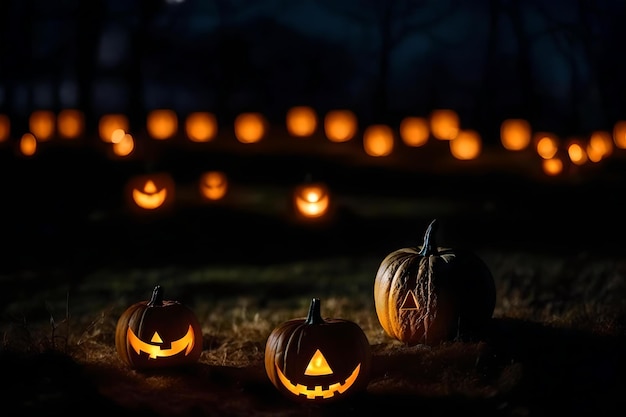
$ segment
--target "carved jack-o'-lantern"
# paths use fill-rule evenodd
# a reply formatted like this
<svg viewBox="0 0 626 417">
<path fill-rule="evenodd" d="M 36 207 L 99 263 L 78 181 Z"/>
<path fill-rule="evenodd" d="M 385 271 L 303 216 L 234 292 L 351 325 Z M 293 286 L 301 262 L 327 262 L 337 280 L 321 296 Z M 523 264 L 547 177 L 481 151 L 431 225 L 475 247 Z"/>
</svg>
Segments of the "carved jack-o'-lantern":
<svg viewBox="0 0 626 417">
<path fill-rule="evenodd" d="M 200 194 L 206 199 L 214 201 L 222 199 L 225 195 L 228 189 L 228 181 L 225 173 L 218 171 L 207 171 L 200 177 L 199 184 Z"/>
<path fill-rule="evenodd" d="M 323 216 L 329 211 L 330 203 L 330 193 L 327 186 L 323 183 L 319 182 L 308 182 L 308 181 L 295 187 L 293 195 L 295 211 L 298 216 L 308 218 L 317 218 Z"/>
<path fill-rule="evenodd" d="M 175 135 L 178 128 L 178 117 L 174 111 L 166 109 L 156 109 L 150 111 L 147 116 L 146 127 L 149 135 L 156 140 L 165 140 Z"/>
<path fill-rule="evenodd" d="M 293 400 L 305 402 L 333 402 L 365 389 L 369 380 L 372 355 L 368 339 L 358 324 L 348 320 L 333 318 L 322 319 L 320 312 L 320 299 L 314 298 L 311 303 L 307 317 L 288 320 L 275 328 L 267 339 L 264 356 L 266 374 L 274 386 L 282 393 Z"/>
<path fill-rule="evenodd" d="M 213 140 L 218 131 L 217 120 L 213 113 L 205 112 L 193 112 L 188 115 L 185 122 L 185 130 L 189 139 L 194 142 L 207 142 Z"/>
<path fill-rule="evenodd" d="M 193 311 L 188 307 L 177 301 L 163 300 L 163 290 L 161 286 L 155 286 L 150 301 L 140 301 L 127 308 L 117 321 L 115 340 L 117 353 L 124 363 L 135 369 L 141 369 L 160 368 L 178 366 L 196 362 L 199 358 L 202 350 L 202 334 L 201 327 Z"/>
<path fill-rule="evenodd" d="M 378 124 L 380 125 L 371 125 L 366 128 L 363 134 L 363 146 L 365 151 L 368 155 L 377 157 L 388 156 L 392 151 L 394 147 L 394 135 L 392 129 L 386 125 Z"/>
<path fill-rule="evenodd" d="M 287 130 L 291 136 L 298 137 L 305 137 L 313 135 L 317 127 L 317 116 L 313 108 L 306 106 L 297 106 L 289 109 L 286 116 L 286 124 Z"/>
<path fill-rule="evenodd" d="M 127 197 L 129 198 L 131 207 L 146 210 L 153 210 L 162 209 L 170 205 L 174 201 L 175 185 L 173 178 L 167 173 L 152 173 L 131 178 L 127 183 Z"/>
</svg>

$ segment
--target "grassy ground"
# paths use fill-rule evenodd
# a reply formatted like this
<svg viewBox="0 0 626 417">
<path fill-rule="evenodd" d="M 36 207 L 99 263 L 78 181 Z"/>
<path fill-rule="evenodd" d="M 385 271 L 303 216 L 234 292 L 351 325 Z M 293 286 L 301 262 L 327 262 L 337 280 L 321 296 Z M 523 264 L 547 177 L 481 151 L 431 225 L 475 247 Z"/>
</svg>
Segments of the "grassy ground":
<svg viewBox="0 0 626 417">
<path fill-rule="evenodd" d="M 13 299 L 3 302 L 3 347 L 1 358 L 4 379 L 11 382 L 2 394 L 20 409 L 18 415 L 64 415 L 89 409 L 104 409 L 119 415 L 161 415 L 166 416 L 221 415 L 233 416 L 358 415 L 376 409 L 398 412 L 412 408 L 427 416 L 471 411 L 489 415 L 607 415 L 624 404 L 625 330 L 626 259 L 594 254 L 555 255 L 483 248 L 477 251 L 491 269 L 497 284 L 497 304 L 490 330 L 480 342 L 453 342 L 430 348 L 423 346 L 407 347 L 385 335 L 376 318 L 372 296 L 373 276 L 384 253 L 238 265 L 230 262 L 183 266 L 97 268 L 75 281 L 63 276 L 68 270 L 47 271 L 48 277 L 32 270 L 3 277 L 5 287 L 13 290 Z M 327 407 L 299 405 L 280 395 L 267 379 L 263 366 L 264 343 L 272 328 L 287 319 L 305 316 L 311 297 L 322 298 L 322 316 L 352 319 L 364 329 L 374 353 L 372 377 L 365 393 L 340 404 Z M 117 318 L 130 303 L 148 298 L 155 283 L 164 286 L 167 299 L 178 299 L 194 309 L 203 327 L 204 348 L 198 365 L 180 370 L 144 373 L 128 370 L 115 355 L 114 334 Z"/>
</svg>

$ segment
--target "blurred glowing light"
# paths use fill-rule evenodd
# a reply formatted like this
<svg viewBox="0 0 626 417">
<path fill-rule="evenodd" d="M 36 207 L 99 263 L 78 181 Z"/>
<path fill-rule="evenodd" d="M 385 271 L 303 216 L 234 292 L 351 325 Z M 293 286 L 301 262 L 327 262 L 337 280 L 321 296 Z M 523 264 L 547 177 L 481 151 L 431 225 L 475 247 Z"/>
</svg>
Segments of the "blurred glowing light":
<svg viewBox="0 0 626 417">
<path fill-rule="evenodd" d="M 561 173 L 563 169 L 563 163 L 561 159 L 555 157 L 551 158 L 545 159 L 542 162 L 542 166 L 544 173 L 548 175 L 553 176 L 557 175 Z"/>
<path fill-rule="evenodd" d="M 178 121 L 176 113 L 174 111 L 166 109 L 157 109 L 151 111 L 148 113 L 146 122 L 148 133 L 153 139 L 160 140 L 164 140 L 174 136 L 178 128 Z"/>
<path fill-rule="evenodd" d="M 357 119 L 355 114 L 349 110 L 332 110 L 327 113 L 324 120 L 324 128 L 327 139 L 333 142 L 345 142 L 350 140 L 356 135 L 357 129 Z"/>
<path fill-rule="evenodd" d="M 567 151 L 568 155 L 570 159 L 574 164 L 578 165 L 582 165 L 588 161 L 587 152 L 586 154 L 585 148 L 581 142 L 577 140 L 573 140 L 568 144 Z"/>
<path fill-rule="evenodd" d="M 241 113 L 235 120 L 235 137 L 242 143 L 255 143 L 261 140 L 265 134 L 267 124 L 264 117 L 259 113 Z"/>
<path fill-rule="evenodd" d="M 129 124 L 128 119 L 125 115 L 121 114 L 107 114 L 100 117 L 99 124 L 99 135 L 102 141 L 109 143 L 113 142 L 112 141 L 112 137 L 113 133 L 116 129 L 121 129 L 125 132 L 129 130 Z"/>
<path fill-rule="evenodd" d="M 460 128 L 460 123 L 458 115 L 455 111 L 448 109 L 438 109 L 431 112 L 430 119 L 431 131 L 434 137 L 441 140 L 452 140 L 459 134 Z"/>
<path fill-rule="evenodd" d="M 46 141 L 52 138 L 54 133 L 55 125 L 55 116 L 52 111 L 44 110 L 39 110 L 31 113 L 29 120 L 29 129 L 32 134 L 40 141 Z"/>
<path fill-rule="evenodd" d="M 185 128 L 187 136 L 192 142 L 207 142 L 212 140 L 216 136 L 218 128 L 216 118 L 214 114 L 207 112 L 193 112 L 188 115 L 186 119 Z"/>
<path fill-rule="evenodd" d="M 289 109 L 286 115 L 286 126 L 290 135 L 297 137 L 304 137 L 311 136 L 316 130 L 318 121 L 315 111 L 311 107 L 305 106 L 296 106 Z"/>
<path fill-rule="evenodd" d="M 430 132 L 427 118 L 417 117 L 406 117 L 401 121 L 399 129 L 401 138 L 407 146 L 418 147 L 425 145 L 430 137 Z"/>
<path fill-rule="evenodd" d="M 613 138 L 615 146 L 621 149 L 626 149 L 626 121 L 619 121 L 615 123 L 613 131 Z"/>
<path fill-rule="evenodd" d="M 556 154 L 558 150 L 558 143 L 556 138 L 554 135 L 547 133 L 539 133 L 535 135 L 536 141 L 536 145 L 535 143 L 536 150 L 539 156 L 544 159 L 548 159 L 553 158 Z"/>
<path fill-rule="evenodd" d="M 515 151 L 523 150 L 530 144 L 531 138 L 531 128 L 528 121 L 521 119 L 507 119 L 502 122 L 501 127 L 501 142 L 504 148 L 508 150 Z"/>
<path fill-rule="evenodd" d="M 456 159 L 463 160 L 471 160 L 478 157 L 482 149 L 482 140 L 478 132 L 471 130 L 461 130 L 454 139 L 450 140 L 449 144 L 451 153 Z"/>
<path fill-rule="evenodd" d="M 32 133 L 26 133 L 22 135 L 22 136 L 19 142 L 19 149 L 22 155 L 26 156 L 30 156 L 34 155 L 37 149 L 37 141 L 35 137 Z"/>
<path fill-rule="evenodd" d="M 363 134 L 363 146 L 366 153 L 371 156 L 379 157 L 391 154 L 394 146 L 394 138 L 392 129 L 388 126 L 384 125 L 373 125 L 366 128 Z"/>
<path fill-rule="evenodd" d="M 0 114 L 0 142 L 3 142 L 8 140 L 9 139 L 11 126 L 10 120 L 8 116 L 4 114 Z"/>
<path fill-rule="evenodd" d="M 78 137 L 83 133 L 84 123 L 84 117 L 81 111 L 74 109 L 64 109 L 58 114 L 57 119 L 58 132 L 61 137 L 68 139 L 74 139 Z"/>
</svg>

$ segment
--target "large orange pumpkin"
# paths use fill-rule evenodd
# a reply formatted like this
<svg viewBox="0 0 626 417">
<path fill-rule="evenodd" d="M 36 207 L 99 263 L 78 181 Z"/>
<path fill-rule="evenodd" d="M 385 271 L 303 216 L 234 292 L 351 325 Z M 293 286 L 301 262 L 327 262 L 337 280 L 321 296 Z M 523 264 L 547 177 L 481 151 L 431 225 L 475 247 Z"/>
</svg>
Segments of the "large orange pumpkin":
<svg viewBox="0 0 626 417">
<path fill-rule="evenodd" d="M 484 331 L 492 316 L 495 307 L 496 295 L 494 279 L 487 265 L 474 253 L 451 248 L 438 247 L 435 243 L 434 235 L 437 223 L 435 218 L 428 227 L 421 246 L 398 249 L 387 255 L 380 264 L 374 283 L 374 298 L 376 311 L 380 324 L 388 335 L 409 345 L 423 344 L 434 345 L 457 339 L 475 338 Z"/>
<path fill-rule="evenodd" d="M 286 396 L 294 400 L 310 403 L 321 403 L 334 402 L 364 390 L 368 383 L 372 356 L 368 339 L 359 325 L 349 320 L 334 318 L 322 319 L 320 311 L 320 300 L 315 298 L 311 301 L 308 317 L 291 319 L 277 326 L 270 334 L 267 340 L 265 350 L 265 367 L 268 378 L 277 389 Z"/>
<path fill-rule="evenodd" d="M 137 302 L 126 309 L 118 320 L 116 327 L 116 350 L 121 360 L 132 368 L 139 370 L 180 366 L 196 362 L 199 358 L 202 350 L 202 334 L 201 327 L 193 311 L 188 307 L 177 301 L 163 300 L 163 288 L 157 285 L 154 289 L 150 300 Z"/>
</svg>

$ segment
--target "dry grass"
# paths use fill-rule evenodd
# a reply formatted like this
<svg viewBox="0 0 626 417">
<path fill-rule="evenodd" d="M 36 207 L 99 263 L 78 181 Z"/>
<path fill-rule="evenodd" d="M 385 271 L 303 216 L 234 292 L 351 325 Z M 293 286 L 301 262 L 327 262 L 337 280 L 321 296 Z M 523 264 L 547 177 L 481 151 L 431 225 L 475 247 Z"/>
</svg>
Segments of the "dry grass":
<svg viewBox="0 0 626 417">
<path fill-rule="evenodd" d="M 496 277 L 498 299 L 492 328 L 480 342 L 452 342 L 433 348 L 423 346 L 407 347 L 385 336 L 376 318 L 372 297 L 373 275 L 380 260 L 373 257 L 324 259 L 254 266 L 216 265 L 146 269 L 97 270 L 76 281 L 64 280 L 62 270 L 47 283 L 37 273 L 6 276 L 2 278 L 18 297 L 4 304 L 2 365 L 13 384 L 5 395 L 21 404 L 25 414 L 54 415 L 76 411 L 88 403 L 121 415 L 191 415 L 273 416 L 363 414 L 377 406 L 398 412 L 409 406 L 420 408 L 427 415 L 442 415 L 453 412 L 474 411 L 489 415 L 533 415 L 557 412 L 572 416 L 607 412 L 615 406 L 624 405 L 624 354 L 626 331 L 626 261 L 618 258 L 577 254 L 567 257 L 487 250 L 480 253 Z M 347 318 L 359 324 L 367 335 L 374 354 L 373 372 L 366 394 L 334 407 L 304 407 L 278 395 L 265 376 L 263 362 L 265 340 L 274 326 L 287 319 L 304 316 L 312 296 L 322 298 L 322 316 Z M 189 369 L 144 374 L 126 369 L 116 355 L 114 345 L 115 324 L 122 311 L 133 302 L 147 298 L 156 283 L 165 288 L 165 298 L 180 300 L 194 309 L 203 327 L 204 348 L 198 365 Z"/>
</svg>

